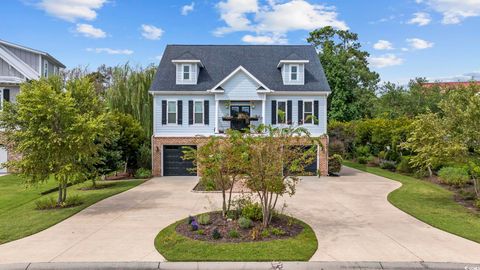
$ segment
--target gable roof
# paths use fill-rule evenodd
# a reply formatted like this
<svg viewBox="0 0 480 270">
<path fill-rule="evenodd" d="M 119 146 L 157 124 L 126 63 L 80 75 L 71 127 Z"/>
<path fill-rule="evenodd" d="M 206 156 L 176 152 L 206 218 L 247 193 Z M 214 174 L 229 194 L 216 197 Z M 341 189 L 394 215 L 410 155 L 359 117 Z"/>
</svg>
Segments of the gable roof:
<svg viewBox="0 0 480 270">
<path fill-rule="evenodd" d="M 223 89 L 219 91 L 223 91 L 224 89 L 220 86 L 224 84 L 236 74 L 240 72 L 243 72 L 260 86 L 257 90 L 271 91 L 266 86 L 249 72 L 244 68 L 245 67 L 240 66 L 222 80 L 211 89 L 208 90 L 213 91 L 218 91 L 218 90 L 219 87 Z M 259 88 L 262 87 L 262 89 Z"/>
<path fill-rule="evenodd" d="M 269 89 L 276 91 L 309 91 L 330 92 L 326 77 L 316 51 L 314 47 L 310 45 L 167 45 L 153 82 L 149 91 L 204 91 L 209 90 L 217 85 L 229 75 L 241 66 Z M 197 84 L 193 85 L 176 85 L 176 70 L 172 60 L 184 58 L 186 53 L 189 56 L 194 56 L 204 65 L 200 70 Z M 281 71 L 277 66 L 281 60 L 293 60 L 292 57 L 296 60 L 309 60 L 305 65 L 305 85 L 284 85 L 283 82 Z"/>
<path fill-rule="evenodd" d="M 16 48 L 30 52 L 44 56 L 46 58 L 51 62 L 62 68 L 65 68 L 65 65 L 55 58 L 49 54 L 43 51 L 38 50 L 34 49 L 24 46 L 9 42 L 0 39 L 0 44 L 3 45 Z"/>
</svg>

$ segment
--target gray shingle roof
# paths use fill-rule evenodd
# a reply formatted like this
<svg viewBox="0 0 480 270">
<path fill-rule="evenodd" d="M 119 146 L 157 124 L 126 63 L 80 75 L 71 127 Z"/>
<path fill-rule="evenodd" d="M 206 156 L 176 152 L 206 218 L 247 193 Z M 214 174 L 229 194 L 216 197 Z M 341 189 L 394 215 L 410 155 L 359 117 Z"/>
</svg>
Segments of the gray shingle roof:
<svg viewBox="0 0 480 270">
<path fill-rule="evenodd" d="M 212 88 L 241 65 L 260 81 L 273 91 L 315 91 L 326 92 L 330 91 L 325 74 L 314 47 L 309 45 L 167 45 L 158 68 L 153 82 L 149 91 L 204 91 Z M 188 57 L 195 56 L 195 60 L 200 60 L 204 66 L 200 71 L 197 85 L 176 85 L 176 70 L 172 60 L 176 60 L 185 59 L 186 55 Z M 296 60 L 310 60 L 305 65 L 305 85 L 284 85 L 282 80 L 281 71 L 277 66 L 280 60 L 293 60 L 292 57 L 297 58 Z"/>
</svg>

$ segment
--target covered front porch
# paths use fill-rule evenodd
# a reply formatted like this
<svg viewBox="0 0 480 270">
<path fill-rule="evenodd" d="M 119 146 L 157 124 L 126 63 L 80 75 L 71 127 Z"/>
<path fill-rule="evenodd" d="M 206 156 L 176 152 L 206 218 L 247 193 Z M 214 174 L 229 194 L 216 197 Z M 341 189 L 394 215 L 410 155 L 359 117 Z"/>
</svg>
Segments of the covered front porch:
<svg viewBox="0 0 480 270">
<path fill-rule="evenodd" d="M 266 99 L 256 100 L 228 100 L 216 99 L 214 108 L 215 116 L 215 134 L 224 134 L 228 129 L 243 130 L 251 126 L 257 126 L 261 124 L 266 124 L 265 118 Z"/>
</svg>

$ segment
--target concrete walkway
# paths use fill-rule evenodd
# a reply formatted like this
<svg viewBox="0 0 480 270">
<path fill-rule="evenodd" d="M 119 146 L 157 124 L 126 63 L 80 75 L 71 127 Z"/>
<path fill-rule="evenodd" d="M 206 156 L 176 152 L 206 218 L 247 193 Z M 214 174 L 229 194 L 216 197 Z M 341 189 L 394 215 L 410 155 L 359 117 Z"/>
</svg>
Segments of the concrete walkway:
<svg viewBox="0 0 480 270">
<path fill-rule="evenodd" d="M 480 245 L 473 242 L 436 229 L 419 221 L 390 205 L 386 198 L 387 194 L 400 186 L 397 182 L 355 170 L 347 168 L 342 171 L 343 176 L 335 178 L 325 177 L 305 177 L 299 185 L 295 196 L 284 200 L 287 205 L 286 211 L 310 224 L 316 233 L 319 243 L 318 249 L 312 258 L 313 261 L 384 261 L 407 262 L 418 261 L 480 263 Z M 86 209 L 72 217 L 40 233 L 15 241 L 0 246 L 0 264 L 32 262 L 66 262 L 163 261 L 163 257 L 155 250 L 153 243 L 155 236 L 162 228 L 188 215 L 218 209 L 220 202 L 219 194 L 194 193 L 190 191 L 198 180 L 194 177 L 164 177 L 153 179 L 135 188 L 102 201 Z"/>
</svg>

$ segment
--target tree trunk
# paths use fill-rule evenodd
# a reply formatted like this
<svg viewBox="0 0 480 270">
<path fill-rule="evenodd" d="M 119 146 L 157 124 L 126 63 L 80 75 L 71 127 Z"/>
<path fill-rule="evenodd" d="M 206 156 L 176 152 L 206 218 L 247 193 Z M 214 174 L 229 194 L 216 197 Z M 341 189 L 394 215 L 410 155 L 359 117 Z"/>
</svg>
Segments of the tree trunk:
<svg viewBox="0 0 480 270">
<path fill-rule="evenodd" d="M 229 191 L 229 195 L 227 207 L 227 214 L 230 211 L 231 203 L 232 194 L 235 181 L 235 177 L 233 177 L 230 189 Z"/>
<path fill-rule="evenodd" d="M 477 198 L 480 198 L 480 187 L 478 181 L 478 180 L 480 180 L 475 177 L 473 177 L 474 188 Z"/>
<path fill-rule="evenodd" d="M 226 202 L 226 197 L 225 190 L 226 189 L 222 188 L 222 196 L 223 200 L 222 205 L 222 216 L 225 217 L 226 217 L 226 207 L 227 209 Z"/>
<path fill-rule="evenodd" d="M 432 170 L 430 166 L 427 166 L 428 172 L 429 172 L 429 176 L 432 177 L 433 175 L 433 174 Z"/>
<path fill-rule="evenodd" d="M 63 197 L 63 201 L 62 201 L 63 203 L 66 202 L 67 194 L 67 185 L 68 184 L 64 183 Z"/>
<path fill-rule="evenodd" d="M 128 173 L 127 172 L 128 158 L 128 156 L 125 161 L 124 169 L 124 173 Z"/>
<path fill-rule="evenodd" d="M 59 183 L 58 188 L 58 194 L 57 205 L 59 206 L 61 205 L 63 201 L 62 202 L 63 198 L 63 188 L 61 183 Z"/>
</svg>

